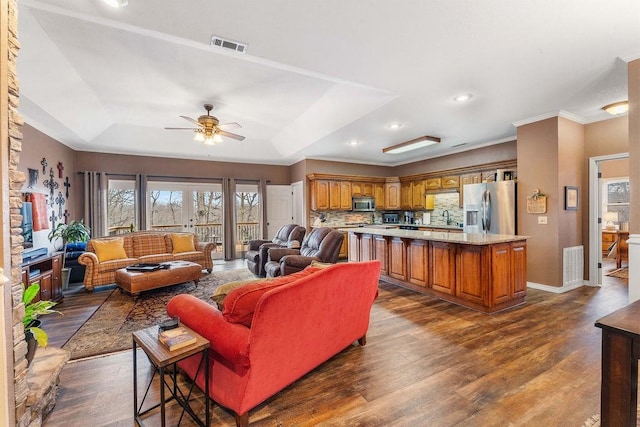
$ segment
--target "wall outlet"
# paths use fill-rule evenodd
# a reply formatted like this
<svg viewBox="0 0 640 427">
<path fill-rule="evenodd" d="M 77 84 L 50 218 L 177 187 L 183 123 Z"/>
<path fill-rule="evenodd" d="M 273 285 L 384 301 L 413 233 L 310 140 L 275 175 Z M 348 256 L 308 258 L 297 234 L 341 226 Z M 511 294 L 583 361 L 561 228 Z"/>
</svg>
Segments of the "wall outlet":
<svg viewBox="0 0 640 427">
<path fill-rule="evenodd" d="M 547 216 L 538 216 L 538 224 L 547 224 Z"/>
</svg>

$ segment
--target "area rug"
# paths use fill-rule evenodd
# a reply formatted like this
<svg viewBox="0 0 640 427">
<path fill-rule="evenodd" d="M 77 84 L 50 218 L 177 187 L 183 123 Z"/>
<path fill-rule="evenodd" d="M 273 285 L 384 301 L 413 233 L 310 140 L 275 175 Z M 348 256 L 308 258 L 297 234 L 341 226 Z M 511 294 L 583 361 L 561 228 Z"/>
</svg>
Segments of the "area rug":
<svg viewBox="0 0 640 427">
<path fill-rule="evenodd" d="M 62 347 L 71 352 L 71 360 L 73 360 L 131 349 L 132 345 L 131 332 L 152 326 L 167 318 L 166 311 L 166 305 L 175 295 L 187 293 L 193 295 L 207 303 L 214 304 L 210 298 L 213 292 L 219 285 L 235 281 L 252 279 L 256 277 L 246 269 L 214 272 L 203 277 L 197 286 L 192 282 L 143 292 L 137 297 L 132 297 L 122 292 L 118 288 L 114 289 L 104 302 L 94 313 Z"/>
<path fill-rule="evenodd" d="M 629 275 L 628 269 L 627 267 L 623 267 L 612 271 L 605 274 L 608 276 L 619 278 L 628 279 L 628 273 Z"/>
</svg>

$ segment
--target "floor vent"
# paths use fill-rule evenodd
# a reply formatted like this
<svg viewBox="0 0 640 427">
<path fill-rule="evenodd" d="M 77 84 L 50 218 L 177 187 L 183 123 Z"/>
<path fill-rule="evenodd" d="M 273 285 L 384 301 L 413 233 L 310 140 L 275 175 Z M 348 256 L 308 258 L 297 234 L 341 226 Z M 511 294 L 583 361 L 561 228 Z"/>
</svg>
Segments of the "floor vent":
<svg viewBox="0 0 640 427">
<path fill-rule="evenodd" d="M 584 256 L 583 246 L 574 246 L 576 247 L 563 248 L 563 286 L 579 283 L 583 282 Z"/>
<path fill-rule="evenodd" d="M 248 45 L 222 38 L 212 34 L 211 41 L 211 45 L 216 47 L 233 50 L 240 53 L 246 53 L 247 46 Z"/>
</svg>

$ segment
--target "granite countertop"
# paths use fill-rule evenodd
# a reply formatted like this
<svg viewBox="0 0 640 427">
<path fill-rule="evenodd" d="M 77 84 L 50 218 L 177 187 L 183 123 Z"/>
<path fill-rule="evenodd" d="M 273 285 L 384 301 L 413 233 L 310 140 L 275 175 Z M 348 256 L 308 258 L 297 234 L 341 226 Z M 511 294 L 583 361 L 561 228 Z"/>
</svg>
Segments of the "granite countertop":
<svg viewBox="0 0 640 427">
<path fill-rule="evenodd" d="M 528 236 L 507 235 L 487 234 L 465 233 L 453 233 L 436 231 L 404 230 L 394 228 L 390 229 L 375 228 L 365 227 L 348 228 L 340 229 L 342 231 L 405 238 L 410 239 L 434 241 L 475 245 L 486 245 L 526 240 Z"/>
</svg>

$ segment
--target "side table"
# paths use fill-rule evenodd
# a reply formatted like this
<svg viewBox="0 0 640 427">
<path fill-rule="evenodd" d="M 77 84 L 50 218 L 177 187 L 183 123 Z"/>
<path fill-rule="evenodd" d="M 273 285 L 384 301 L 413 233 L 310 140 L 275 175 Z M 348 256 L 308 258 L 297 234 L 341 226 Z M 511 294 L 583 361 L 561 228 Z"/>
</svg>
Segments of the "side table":
<svg viewBox="0 0 640 427">
<path fill-rule="evenodd" d="M 196 337 L 196 343 L 170 352 L 158 339 L 158 327 L 154 326 L 132 333 L 133 343 L 134 420 L 140 426 L 144 426 L 142 416 L 159 407 L 161 414 L 161 426 L 165 427 L 165 403 L 173 399 L 183 408 L 180 418 L 181 421 L 185 411 L 191 416 L 198 425 L 208 427 L 210 422 L 209 401 L 208 391 L 209 387 L 209 354 L 210 342 L 191 329 L 181 324 L 180 326 L 188 331 Z M 199 353 L 202 355 L 198 370 L 204 369 L 205 383 L 204 397 L 205 411 L 205 421 L 200 420 L 189 404 L 195 381 L 191 385 L 186 396 L 177 384 L 177 368 L 176 363 Z M 155 368 L 139 407 L 138 402 L 137 359 L 137 346 L 143 350 Z M 156 373 L 159 373 L 160 385 L 160 402 L 143 411 L 142 408 Z M 169 398 L 165 394 L 165 388 L 169 388 Z M 167 373 L 167 367 L 173 365 L 171 372 Z"/>
</svg>

